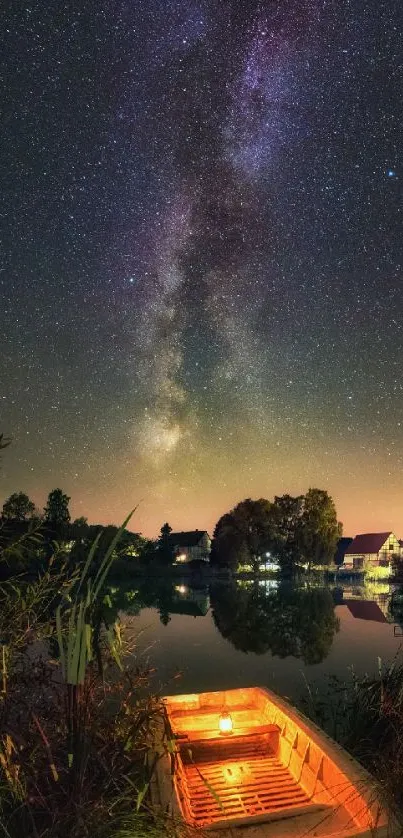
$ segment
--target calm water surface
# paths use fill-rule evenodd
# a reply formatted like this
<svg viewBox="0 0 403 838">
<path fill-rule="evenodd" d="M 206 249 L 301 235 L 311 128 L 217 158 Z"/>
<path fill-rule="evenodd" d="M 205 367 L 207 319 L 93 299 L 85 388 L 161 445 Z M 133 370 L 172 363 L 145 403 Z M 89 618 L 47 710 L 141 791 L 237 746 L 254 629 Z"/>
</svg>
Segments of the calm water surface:
<svg viewBox="0 0 403 838">
<path fill-rule="evenodd" d="M 111 588 L 112 607 L 123 610 L 130 639 L 136 639 L 136 655 L 140 662 L 155 667 L 154 685 L 166 693 L 195 692 L 253 685 L 265 685 L 299 703 L 308 690 L 307 684 L 321 692 L 329 690 L 329 676 L 335 675 L 345 679 L 351 677 L 351 667 L 359 675 L 376 674 L 380 658 L 384 667 L 398 655 L 402 659 L 403 592 L 387 584 L 334 587 L 293 586 L 270 580 L 193 587 L 186 581 L 166 582 L 150 579 L 124 590 L 121 586 Z"/>
</svg>

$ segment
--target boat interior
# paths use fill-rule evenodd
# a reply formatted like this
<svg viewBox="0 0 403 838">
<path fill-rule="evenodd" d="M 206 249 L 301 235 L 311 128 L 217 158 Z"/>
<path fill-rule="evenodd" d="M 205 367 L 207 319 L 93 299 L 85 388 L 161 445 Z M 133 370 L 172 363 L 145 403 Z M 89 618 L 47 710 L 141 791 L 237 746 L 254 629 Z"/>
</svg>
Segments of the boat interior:
<svg viewBox="0 0 403 838">
<path fill-rule="evenodd" d="M 264 823 L 267 828 L 258 835 L 277 836 L 295 836 L 307 833 L 316 836 L 386 836 L 385 819 L 368 784 L 369 776 L 341 749 L 282 700 L 262 688 L 255 687 L 221 692 L 167 697 L 165 701 L 169 733 L 175 743 L 174 785 L 181 816 L 191 826 L 206 829 L 221 829 L 225 827 Z"/>
</svg>

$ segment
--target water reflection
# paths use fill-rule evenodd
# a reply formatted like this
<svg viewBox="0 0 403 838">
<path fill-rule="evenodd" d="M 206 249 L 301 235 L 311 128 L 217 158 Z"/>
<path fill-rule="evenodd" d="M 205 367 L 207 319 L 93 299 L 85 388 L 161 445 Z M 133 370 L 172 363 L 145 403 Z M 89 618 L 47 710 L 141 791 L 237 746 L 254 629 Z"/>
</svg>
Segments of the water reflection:
<svg viewBox="0 0 403 838">
<path fill-rule="evenodd" d="M 334 635 L 339 629 L 339 622 L 334 612 L 335 603 L 330 589 L 316 588 L 297 589 L 287 584 L 280 584 L 275 580 L 234 581 L 229 583 L 195 587 L 185 582 L 159 578 L 148 578 L 137 581 L 136 588 L 125 589 L 122 585 L 109 587 L 105 603 L 107 622 L 112 621 L 122 611 L 131 616 L 138 615 L 142 608 L 154 608 L 158 610 L 160 622 L 166 626 L 171 620 L 172 615 L 187 615 L 196 618 L 205 616 L 211 607 L 213 621 L 219 633 L 238 650 L 247 653 L 263 654 L 269 652 L 280 657 L 294 656 L 309 664 L 320 663 L 330 651 Z"/>
<path fill-rule="evenodd" d="M 270 654 L 278 658 L 295 657 L 307 665 L 320 664 L 328 656 L 340 624 L 334 608 L 340 605 L 347 606 L 347 612 L 357 625 L 363 621 L 375 623 L 391 623 L 403 628 L 403 595 L 401 590 L 385 585 L 329 587 L 307 583 L 299 588 L 273 578 L 237 580 L 207 585 L 204 581 L 197 584 L 194 580 L 165 577 L 139 577 L 134 584 L 110 586 L 104 603 L 106 620 L 111 623 L 120 612 L 133 616 L 139 615 L 143 608 L 156 608 L 161 626 L 167 626 L 176 614 L 200 619 L 201 631 L 204 617 L 210 612 L 209 618 L 219 634 L 241 653 Z"/>
<path fill-rule="evenodd" d="M 157 609 L 162 624 L 167 626 L 171 619 L 171 615 L 179 614 L 197 617 L 203 617 L 208 613 L 210 606 L 209 590 L 207 585 L 191 586 L 185 582 L 162 577 L 149 577 L 136 579 L 136 587 L 127 588 L 123 585 L 112 586 L 108 589 L 107 600 L 110 610 L 110 616 L 116 616 L 122 611 L 131 616 L 137 616 L 143 608 L 153 608 Z"/>
<path fill-rule="evenodd" d="M 277 587 L 254 584 L 234 584 L 230 585 L 211 587 L 211 601 L 214 623 L 221 634 L 238 650 L 258 654 L 269 652 L 273 655 L 283 658 L 289 656 L 300 658 L 307 664 L 317 664 L 324 660 L 329 653 L 335 633 L 339 631 L 339 621 L 335 614 L 335 604 L 330 590 L 321 588 L 296 589 L 286 584 L 281 584 Z"/>
</svg>

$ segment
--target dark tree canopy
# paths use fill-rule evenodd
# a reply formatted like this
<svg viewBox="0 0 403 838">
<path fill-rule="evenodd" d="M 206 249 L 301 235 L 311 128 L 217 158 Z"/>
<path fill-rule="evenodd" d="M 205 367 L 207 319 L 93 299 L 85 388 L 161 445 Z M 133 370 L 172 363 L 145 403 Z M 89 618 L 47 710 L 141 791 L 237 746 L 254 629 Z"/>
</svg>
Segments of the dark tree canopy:
<svg viewBox="0 0 403 838">
<path fill-rule="evenodd" d="M 304 496 L 303 509 L 298 528 L 298 541 L 300 552 L 309 567 L 313 564 L 329 564 L 334 558 L 338 541 L 342 534 L 342 524 L 337 521 L 337 515 L 334 501 L 325 490 L 313 488 Z"/>
<path fill-rule="evenodd" d="M 265 561 L 265 554 L 270 553 L 272 558 L 279 563 L 285 576 L 294 573 L 298 564 L 328 564 L 334 557 L 337 543 L 342 531 L 342 525 L 338 523 L 334 502 L 325 490 L 310 489 L 307 494 L 295 497 L 288 495 L 276 496 L 272 502 L 262 498 L 258 500 L 246 499 L 220 518 L 214 530 L 211 559 L 211 564 L 219 566 L 227 566 L 234 570 L 243 564 L 249 564 L 256 573 L 259 569 L 260 564 Z"/>
<path fill-rule="evenodd" d="M 62 489 L 58 488 L 53 490 L 49 493 L 46 507 L 44 509 L 44 519 L 46 523 L 56 527 L 70 523 L 70 513 L 68 507 L 70 497 L 63 493 Z"/>
<path fill-rule="evenodd" d="M 8 520 L 21 521 L 25 521 L 29 518 L 32 518 L 35 512 L 35 505 L 24 492 L 15 492 L 4 502 L 2 510 L 2 518 Z"/>
<path fill-rule="evenodd" d="M 264 499 L 255 500 L 247 499 L 238 504 L 232 511 L 221 517 L 216 526 L 213 537 L 213 543 L 211 560 L 214 565 L 226 565 L 235 569 L 242 563 L 249 563 L 257 572 L 264 553 L 272 544 L 274 522 L 271 503 Z"/>
<path fill-rule="evenodd" d="M 88 525 L 88 521 L 87 517 L 83 516 L 81 516 L 77 518 L 72 522 L 72 526 L 83 527 L 84 527 Z"/>
<path fill-rule="evenodd" d="M 170 535 L 172 531 L 172 527 L 166 521 L 161 528 L 157 546 L 157 558 L 165 564 L 172 564 L 174 558 L 172 545 L 170 541 Z"/>
<path fill-rule="evenodd" d="M 275 497 L 273 505 L 273 514 L 275 522 L 275 533 L 273 543 L 273 552 L 284 572 L 288 574 L 293 572 L 297 563 L 300 558 L 300 552 L 298 542 L 298 528 L 303 508 L 304 496 L 298 496 L 294 497 L 287 494 Z"/>
</svg>

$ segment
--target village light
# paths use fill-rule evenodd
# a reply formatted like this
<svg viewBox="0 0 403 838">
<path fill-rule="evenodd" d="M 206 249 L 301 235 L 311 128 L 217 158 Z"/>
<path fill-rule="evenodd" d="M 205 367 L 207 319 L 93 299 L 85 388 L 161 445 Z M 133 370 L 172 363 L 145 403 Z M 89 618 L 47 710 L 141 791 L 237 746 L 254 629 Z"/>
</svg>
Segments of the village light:
<svg viewBox="0 0 403 838">
<path fill-rule="evenodd" d="M 219 718 L 219 730 L 222 735 L 227 735 L 232 733 L 233 729 L 233 722 L 230 713 L 226 712 L 222 712 Z"/>
</svg>

